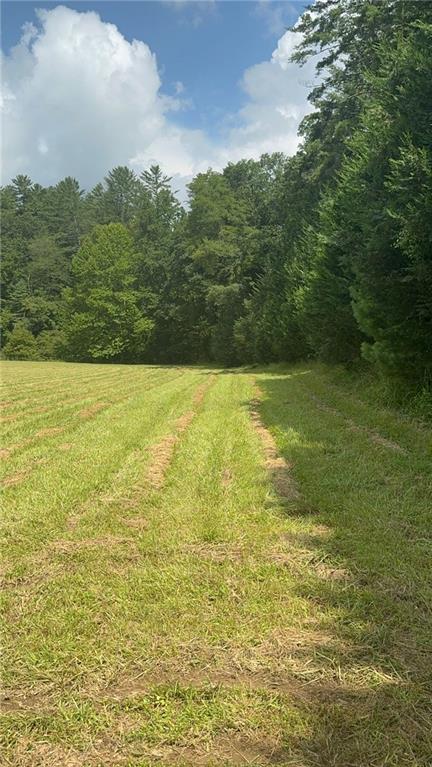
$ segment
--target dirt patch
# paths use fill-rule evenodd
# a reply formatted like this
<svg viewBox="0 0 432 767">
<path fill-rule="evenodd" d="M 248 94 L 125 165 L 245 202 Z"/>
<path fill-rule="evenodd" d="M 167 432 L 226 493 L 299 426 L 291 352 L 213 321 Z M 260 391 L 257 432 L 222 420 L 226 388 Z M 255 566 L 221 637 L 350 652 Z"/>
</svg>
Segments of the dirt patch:
<svg viewBox="0 0 432 767">
<path fill-rule="evenodd" d="M 334 567 L 324 562 L 321 562 L 314 567 L 314 570 L 319 577 L 325 580 L 334 581 L 347 582 L 351 579 L 351 575 L 349 571 L 345 568 L 339 567 Z"/>
<path fill-rule="evenodd" d="M 294 546 L 287 549 L 282 549 L 276 548 L 268 552 L 268 561 L 274 564 L 289 568 L 292 573 L 300 576 L 307 568 L 309 572 L 317 572 L 321 565 L 321 560 L 317 561 L 315 552 L 305 548 L 299 548 Z"/>
<path fill-rule="evenodd" d="M 176 685 L 184 687 L 203 688 L 242 688 L 248 690 L 283 694 L 301 695 L 302 685 L 298 684 L 292 676 L 278 676 L 259 671 L 249 673 L 238 670 L 227 670 L 211 668 L 197 669 L 190 668 L 175 670 L 162 665 L 151 672 L 146 672 L 133 675 L 124 676 L 115 683 L 108 686 L 98 691 L 96 698 L 99 702 L 114 701 L 125 701 L 148 694 L 154 687 L 172 687 Z"/>
<path fill-rule="evenodd" d="M 250 413 L 253 426 L 259 437 L 263 447 L 265 458 L 265 465 L 271 477 L 276 492 L 280 498 L 291 501 L 300 501 L 302 497 L 291 474 L 292 464 L 288 463 L 285 458 L 279 455 L 274 438 L 270 432 L 263 424 L 259 413 L 259 409 L 261 393 L 257 387 L 255 387 L 256 396 L 250 404 Z"/>
<path fill-rule="evenodd" d="M 21 450 L 22 449 L 33 443 L 34 439 L 34 438 L 29 437 L 21 441 L 21 442 L 10 445 L 7 449 L 8 449 L 10 453 Z"/>
<path fill-rule="evenodd" d="M 62 580 L 77 572 L 79 565 L 75 562 L 70 561 L 66 562 L 64 558 L 58 559 L 52 556 L 52 550 L 47 546 L 39 550 L 37 554 L 31 556 L 28 561 L 26 572 L 14 577 L 11 576 L 5 579 L 5 586 L 18 592 L 19 596 L 19 600 L 15 602 L 15 607 L 18 611 L 20 615 L 25 615 L 28 608 L 33 609 L 36 597 L 48 582 L 56 581 L 57 579 Z M 47 693 L 44 693 L 44 701 L 46 698 Z M 30 694 L 34 692 L 33 686 Z M 39 685 L 35 688 L 38 689 Z"/>
<path fill-rule="evenodd" d="M 301 629 L 282 628 L 271 631 L 265 639 L 259 644 L 246 650 L 242 661 L 244 668 L 260 670 L 265 669 L 277 677 L 280 681 L 292 679 L 291 674 L 295 674 L 296 681 L 300 684 L 304 673 L 309 680 L 308 672 L 312 670 L 312 661 L 317 651 L 321 653 L 317 665 L 318 670 L 322 669 L 322 662 L 321 651 L 331 655 L 335 653 L 336 641 L 334 637 L 324 631 L 309 629 Z"/>
<path fill-rule="evenodd" d="M 322 540 L 323 536 L 328 537 L 329 529 L 324 526 L 316 526 L 315 535 L 311 534 L 296 535 L 292 534 L 283 534 L 282 541 L 287 543 L 288 547 L 275 546 L 268 554 L 269 561 L 277 565 L 286 566 L 299 577 L 306 569 L 311 573 L 322 579 L 332 581 L 342 581 L 346 582 L 352 579 L 352 575 L 348 569 L 330 562 L 324 552 L 319 550 L 319 545 Z"/>
<path fill-rule="evenodd" d="M 151 686 L 178 683 L 188 685 L 202 685 L 209 684 L 233 686 L 243 686 L 253 689 L 270 689 L 288 693 L 293 692 L 300 694 L 302 682 L 293 676 L 291 669 L 297 658 L 299 666 L 304 669 L 305 658 L 310 659 L 316 650 L 325 648 L 327 654 L 332 654 L 339 645 L 330 634 L 312 627 L 307 629 L 282 628 L 273 630 L 260 642 L 252 644 L 228 640 L 219 644 L 209 644 L 203 639 L 193 639 L 187 642 L 178 643 L 174 657 L 162 660 L 164 652 L 162 645 L 159 654 L 160 660 L 149 667 L 132 666 L 119 677 L 107 681 L 105 688 L 99 690 L 98 695 L 109 696 L 122 696 L 147 691 Z"/>
<path fill-rule="evenodd" d="M 295 571 L 309 561 L 310 556 L 310 552 L 305 553 L 301 550 L 293 548 L 288 551 L 275 549 L 269 552 L 267 556 L 267 561 L 273 564 L 288 568 Z"/>
<path fill-rule="evenodd" d="M 230 734 L 226 733 L 218 735 L 209 742 L 199 743 L 190 746 L 182 745 L 167 745 L 163 744 L 152 747 L 143 743 L 142 747 L 138 746 L 136 755 L 155 765 L 178 767 L 216 767 L 220 765 L 225 765 L 231 767 L 239 767 L 243 765 L 255 765 L 259 767 L 266 765 L 278 765 L 287 764 L 287 759 L 290 754 L 286 749 L 280 747 L 277 740 L 264 735 L 251 734 L 250 739 L 246 735 Z"/>
<path fill-rule="evenodd" d="M 40 695 L 34 694 L 27 694 L 23 692 L 17 692 L 10 690 L 3 690 L 0 699 L 0 708 L 3 713 L 13 713 L 25 711 L 42 711 L 41 706 L 42 701 Z"/>
<path fill-rule="evenodd" d="M 133 496 L 126 496 L 104 495 L 105 496 L 100 496 L 100 500 L 102 503 L 110 505 L 111 504 L 121 505 L 122 508 L 135 508 L 138 504 L 138 499 Z M 137 484 L 133 489 L 136 494 L 140 488 Z"/>
<path fill-rule="evenodd" d="M 291 755 L 288 750 L 282 747 L 280 740 L 263 735 L 257 738 L 255 734 L 249 738 L 243 735 L 240 736 L 233 733 L 232 737 L 225 734 L 217 736 L 213 741 L 211 747 L 212 756 L 207 755 L 207 764 L 212 764 L 212 761 L 216 755 L 219 763 L 226 763 L 233 767 L 244 765 L 268 765 L 287 764 L 287 759 Z"/>
<path fill-rule="evenodd" d="M 14 474 L 4 478 L 1 483 L 1 486 L 6 487 L 12 486 L 20 483 L 30 476 L 36 467 L 46 463 L 48 459 L 44 457 L 34 459 L 27 466 Z"/>
<path fill-rule="evenodd" d="M 344 417 L 342 413 L 335 408 L 330 406 L 322 400 L 316 395 L 314 393 L 308 392 L 310 398 L 316 405 L 318 409 L 324 412 L 340 417 Z"/>
<path fill-rule="evenodd" d="M 83 419 L 92 417 L 100 411 L 108 407 L 110 403 L 106 402 L 97 402 L 92 405 L 79 411 L 78 416 Z"/>
</svg>

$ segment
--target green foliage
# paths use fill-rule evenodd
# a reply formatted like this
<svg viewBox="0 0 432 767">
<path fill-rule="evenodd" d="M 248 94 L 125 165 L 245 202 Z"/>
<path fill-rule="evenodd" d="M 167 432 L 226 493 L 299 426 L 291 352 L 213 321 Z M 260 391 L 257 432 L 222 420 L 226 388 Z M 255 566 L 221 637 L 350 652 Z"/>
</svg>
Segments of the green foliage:
<svg viewBox="0 0 432 767">
<path fill-rule="evenodd" d="M 432 125 L 430 121 L 430 105 L 432 97 L 432 58 L 426 54 L 432 45 L 432 26 L 415 25 L 408 29 L 394 52 L 382 47 L 379 74 L 368 74 L 369 92 L 359 126 L 348 143 L 335 199 L 339 217 L 332 234 L 346 245 L 340 257 L 352 273 L 351 289 L 354 315 L 362 331 L 369 337 L 362 347 L 364 356 L 391 374 L 404 375 L 409 379 L 430 380 L 432 373 L 431 341 L 432 319 L 431 287 L 432 283 L 431 239 L 432 191 Z"/>
<path fill-rule="evenodd" d="M 324 77 L 310 97 L 317 111 L 303 122 L 304 156 L 309 153 L 314 162 L 314 174 L 320 193 L 311 211 L 306 208 L 302 234 L 297 237 L 289 273 L 295 277 L 290 292 L 296 306 L 297 320 L 304 330 L 308 346 L 315 355 L 330 361 L 350 362 L 361 354 L 387 374 L 426 385 L 431 381 L 432 281 L 431 240 L 432 198 L 432 128 L 430 117 L 432 70 L 431 4 L 405 3 L 370 4 L 349 0 L 344 5 L 330 0 L 320 5 L 320 14 L 305 15 L 300 27 L 304 37 L 296 57 L 300 61 L 323 50 L 319 66 Z"/>
<path fill-rule="evenodd" d="M 5 345 L 3 349 L 3 354 L 6 359 L 17 360 L 35 360 L 39 358 L 36 340 L 30 330 L 22 323 L 17 323 L 9 334 Z"/>
<path fill-rule="evenodd" d="M 142 314 L 138 305 L 138 294 L 134 287 L 132 269 L 135 258 L 132 237 L 122 224 L 98 225 L 84 241 L 72 263 L 73 287 L 65 291 L 67 320 L 65 345 L 68 354 L 72 359 L 121 361 L 142 359 L 152 328 L 152 322 Z"/>
<path fill-rule="evenodd" d="M 65 343 L 64 334 L 58 330 L 44 330 L 38 335 L 36 340 L 37 346 L 38 359 L 43 360 L 50 360 L 61 359 L 63 355 Z"/>
<path fill-rule="evenodd" d="M 342 261 L 344 250 L 338 237 L 332 198 L 325 198 L 320 205 L 318 228 L 309 227 L 305 230 L 304 237 L 299 241 L 297 256 L 303 267 L 300 283 L 293 293 L 298 321 L 302 326 L 306 342 L 317 358 L 324 361 L 336 363 L 347 363 L 357 359 L 363 338 L 353 314 L 350 288 L 351 276 Z"/>
</svg>

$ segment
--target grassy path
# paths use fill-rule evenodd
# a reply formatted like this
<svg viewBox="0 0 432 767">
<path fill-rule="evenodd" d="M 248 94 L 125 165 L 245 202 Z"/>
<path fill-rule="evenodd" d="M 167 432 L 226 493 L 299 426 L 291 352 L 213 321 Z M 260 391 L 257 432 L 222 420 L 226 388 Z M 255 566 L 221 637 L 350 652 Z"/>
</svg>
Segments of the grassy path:
<svg viewBox="0 0 432 767">
<path fill-rule="evenodd" d="M 352 397 L 318 368 L 258 372 L 168 368 L 10 363 L 5 365 L 6 404 L 3 410 L 4 555 L 3 764 L 19 767 L 68 767 L 182 765 L 285 765 L 292 767 L 430 767 L 432 754 L 431 613 L 431 433 L 427 429 Z"/>
</svg>

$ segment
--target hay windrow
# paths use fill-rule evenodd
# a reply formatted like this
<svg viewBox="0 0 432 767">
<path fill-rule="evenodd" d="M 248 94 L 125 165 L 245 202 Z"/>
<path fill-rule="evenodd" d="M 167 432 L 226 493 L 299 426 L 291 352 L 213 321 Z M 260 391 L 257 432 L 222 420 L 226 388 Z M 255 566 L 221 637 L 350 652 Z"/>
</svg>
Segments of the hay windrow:
<svg viewBox="0 0 432 767">
<path fill-rule="evenodd" d="M 282 499 L 290 501 L 301 501 L 302 497 L 293 477 L 291 473 L 292 465 L 283 456 L 279 455 L 274 437 L 268 429 L 264 426 L 259 412 L 259 408 L 261 400 L 261 393 L 257 386 L 255 386 L 255 396 L 250 405 L 250 414 L 253 426 L 260 439 L 263 448 L 265 459 L 265 466 L 270 476 L 277 495 Z"/>
<path fill-rule="evenodd" d="M 153 489 L 158 490 L 162 488 L 167 470 L 171 462 L 174 452 L 175 446 L 179 438 L 175 435 L 168 435 L 160 442 L 152 447 L 151 452 L 151 462 L 148 470 L 147 477 L 149 483 Z"/>
<path fill-rule="evenodd" d="M 133 538 L 128 538 L 110 535 L 108 535 L 98 538 L 90 538 L 77 540 L 67 539 L 62 539 L 51 541 L 49 548 L 57 553 L 64 554 L 72 553 L 76 551 L 88 549 L 111 549 L 117 547 L 125 546 L 135 548 L 135 542 Z"/>
<path fill-rule="evenodd" d="M 1 485 L 5 488 L 20 484 L 22 482 L 28 477 L 32 470 L 21 470 L 12 475 L 6 477 L 2 480 Z"/>
<path fill-rule="evenodd" d="M 96 414 L 103 409 L 107 408 L 111 404 L 107 402 L 97 402 L 92 405 L 79 411 L 78 416 L 83 419 L 92 417 Z"/>
<path fill-rule="evenodd" d="M 49 436 L 55 436 L 63 432 L 65 428 L 61 427 L 47 427 L 49 428 L 44 428 L 38 431 L 34 436 L 38 438 L 41 438 Z"/>
<path fill-rule="evenodd" d="M 177 419 L 174 429 L 174 433 L 167 435 L 158 443 L 151 448 L 151 460 L 147 475 L 147 480 L 150 486 L 155 490 L 160 490 L 164 484 L 167 471 L 172 461 L 177 444 L 181 436 L 187 431 L 202 405 L 207 391 L 214 381 L 214 376 L 210 376 L 205 382 L 199 385 L 194 394 L 192 402 L 194 408 L 187 411 Z"/>
</svg>

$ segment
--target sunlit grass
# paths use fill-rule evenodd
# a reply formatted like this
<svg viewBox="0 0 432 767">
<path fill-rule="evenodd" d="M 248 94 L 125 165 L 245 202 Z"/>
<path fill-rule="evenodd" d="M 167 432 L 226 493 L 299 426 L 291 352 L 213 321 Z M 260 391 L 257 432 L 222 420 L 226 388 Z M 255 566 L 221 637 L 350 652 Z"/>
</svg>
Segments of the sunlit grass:
<svg viewBox="0 0 432 767">
<path fill-rule="evenodd" d="M 3 731 L 6 765 L 42 765 L 269 764 L 316 766 L 429 765 L 432 751 L 430 712 L 431 589 L 430 562 L 431 457 L 429 432 L 389 411 L 360 402 L 335 385 L 322 369 L 220 372 L 201 369 L 23 363 L 8 363 L 4 375 L 8 391 L 2 415 L 19 411 L 19 418 L 4 421 L 3 504 L 5 589 L 4 718 Z M 262 394 L 261 415 L 275 436 L 298 492 L 294 499 L 277 497 L 265 467 L 262 440 L 252 425 L 249 408 L 256 380 Z M 154 461 L 163 461 L 161 486 L 152 483 Z"/>
</svg>

